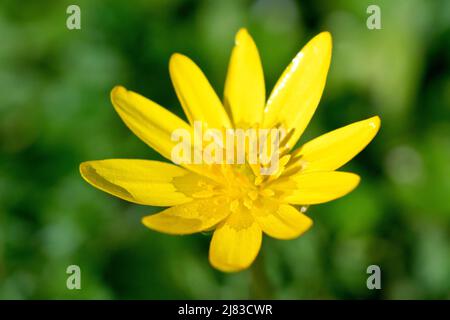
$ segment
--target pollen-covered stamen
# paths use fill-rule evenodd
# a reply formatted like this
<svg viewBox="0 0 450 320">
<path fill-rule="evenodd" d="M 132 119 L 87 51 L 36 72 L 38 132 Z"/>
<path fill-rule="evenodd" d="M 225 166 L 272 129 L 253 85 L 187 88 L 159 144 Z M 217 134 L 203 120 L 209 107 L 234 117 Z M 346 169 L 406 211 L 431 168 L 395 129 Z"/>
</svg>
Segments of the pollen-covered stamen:
<svg viewBox="0 0 450 320">
<path fill-rule="evenodd" d="M 263 188 L 265 189 L 260 190 L 260 195 L 263 197 L 272 197 L 275 193 L 272 189 L 268 188 Z"/>
<path fill-rule="evenodd" d="M 300 158 L 302 158 L 302 154 L 300 152 L 300 148 L 291 153 L 291 158 L 287 164 L 285 169 L 281 176 L 287 176 L 295 174 L 299 172 L 304 169 L 307 165 L 307 163 Z"/>
<path fill-rule="evenodd" d="M 264 136 L 262 142 L 260 139 L 260 146 L 262 146 L 262 151 L 270 161 L 260 161 L 259 166 L 259 172 L 264 172 L 263 176 L 255 178 L 255 185 L 262 185 L 281 176 L 291 158 L 290 154 L 291 147 L 287 144 L 296 130 L 291 129 L 286 133 L 281 123 L 277 123 L 273 128 L 277 130 L 276 145 L 267 146 L 266 141 L 268 135 Z M 281 137 L 277 136 L 281 133 Z M 281 141 L 277 140 L 281 138 Z"/>
<path fill-rule="evenodd" d="M 209 166 L 220 178 L 220 183 L 221 193 L 227 195 L 230 199 L 230 210 L 233 212 L 242 208 L 252 209 L 255 205 L 260 206 L 264 197 L 274 197 L 275 191 L 267 187 L 271 181 L 275 180 L 282 175 L 291 159 L 290 149 L 287 143 L 295 130 L 291 130 L 286 134 L 272 130 L 281 130 L 281 123 L 270 131 L 264 131 L 259 134 L 253 136 L 257 138 L 257 145 L 255 150 L 255 145 L 250 146 L 248 143 L 256 143 L 246 136 L 245 151 L 245 156 L 243 157 L 244 163 L 230 163 L 226 162 Z M 194 195 L 197 197 L 205 197 L 213 195 L 215 191 L 214 189 L 207 189 Z M 248 153 L 257 150 L 258 154 L 256 158 L 257 162 L 253 163 L 255 156 Z M 223 149 L 223 154 L 227 153 L 223 145 L 218 146 Z M 238 152 L 236 143 L 233 147 Z M 238 158 L 235 152 L 234 161 Z"/>
<path fill-rule="evenodd" d="M 257 186 L 261 185 L 264 181 L 264 177 L 262 176 L 257 176 L 256 178 L 255 176 L 254 183 Z"/>
<path fill-rule="evenodd" d="M 245 197 L 242 202 L 243 202 L 243 205 L 248 209 L 252 209 L 253 207 L 253 201 L 247 197 Z"/>
<path fill-rule="evenodd" d="M 288 176 L 293 175 L 299 172 L 303 169 L 303 164 L 301 163 L 297 164 L 294 164 L 290 166 L 288 165 L 284 171 L 281 176 Z"/>
<path fill-rule="evenodd" d="M 281 176 L 281 175 L 284 171 L 286 166 L 289 161 L 291 156 L 289 154 L 285 154 L 287 155 L 282 156 L 279 161 L 278 166 L 277 168 L 273 174 L 268 176 L 267 182 L 273 181 L 274 180 Z"/>
<path fill-rule="evenodd" d="M 272 197 L 274 195 L 274 191 L 270 189 L 266 188 L 262 188 L 260 189 L 255 189 L 250 191 L 240 199 L 243 206 L 244 206 L 248 209 L 252 209 L 256 204 L 256 206 L 261 205 L 261 202 L 262 198 L 268 197 Z"/>
<path fill-rule="evenodd" d="M 221 170 L 224 177 L 222 185 L 223 189 L 223 193 L 227 195 L 231 199 L 230 206 L 230 212 L 237 212 L 241 208 L 251 209 L 261 204 L 261 198 L 274 196 L 274 191 L 265 187 L 265 186 L 257 183 L 258 178 L 262 180 L 261 176 L 256 177 L 253 172 L 249 167 L 247 163 L 240 165 L 222 165 Z"/>
<path fill-rule="evenodd" d="M 295 132 L 295 129 L 293 128 L 291 129 L 290 129 L 280 142 L 279 147 L 281 149 L 285 149 L 290 150 L 290 146 L 288 144 L 290 139 L 291 139 Z M 280 127 L 276 128 L 279 130 L 282 128 L 280 124 Z"/>
</svg>

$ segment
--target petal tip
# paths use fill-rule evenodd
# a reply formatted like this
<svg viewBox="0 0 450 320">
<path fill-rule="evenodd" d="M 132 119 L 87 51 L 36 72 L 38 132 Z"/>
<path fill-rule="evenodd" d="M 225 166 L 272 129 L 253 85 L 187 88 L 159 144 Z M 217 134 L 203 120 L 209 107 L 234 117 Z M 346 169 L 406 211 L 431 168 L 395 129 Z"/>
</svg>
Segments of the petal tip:
<svg viewBox="0 0 450 320">
<path fill-rule="evenodd" d="M 174 80 L 177 79 L 177 75 L 179 74 L 181 70 L 190 64 L 193 64 L 193 61 L 188 57 L 187 56 L 180 53 L 173 53 L 170 58 L 169 63 L 169 73 L 172 79 L 172 81 L 176 81 Z"/>
<path fill-rule="evenodd" d="M 251 266 L 251 262 L 249 265 L 242 266 L 230 265 L 221 263 L 212 258 L 212 254 L 210 252 L 209 257 L 209 263 L 216 269 L 222 272 L 227 273 L 234 273 L 238 272 L 243 271 Z"/>
<path fill-rule="evenodd" d="M 338 198 L 342 197 L 352 192 L 357 188 L 361 181 L 361 177 L 357 174 L 350 172 L 336 171 L 338 172 L 347 175 L 348 187 L 346 191 L 339 197 Z"/>
<path fill-rule="evenodd" d="M 173 232 L 169 232 L 171 231 L 166 228 L 159 226 L 157 220 L 158 213 L 154 214 L 153 214 L 145 216 L 141 218 L 141 223 L 147 228 L 154 231 L 164 233 L 171 234 L 175 235 L 180 233 Z"/>
<path fill-rule="evenodd" d="M 85 174 L 88 167 L 89 167 L 90 161 L 86 161 L 79 164 L 79 170 L 80 174 L 84 177 Z"/>
<path fill-rule="evenodd" d="M 324 31 L 317 34 L 315 38 L 319 39 L 323 41 L 329 42 L 331 45 L 332 41 L 332 36 L 330 32 L 328 31 Z"/>
<path fill-rule="evenodd" d="M 92 161 L 86 161 L 79 164 L 79 171 L 82 178 L 88 183 L 92 185 L 93 185 L 90 178 L 90 173 L 92 173 L 93 169 L 92 165 Z"/>
<path fill-rule="evenodd" d="M 304 232 L 308 231 L 314 224 L 314 221 L 309 217 L 305 215 L 306 219 L 307 217 L 306 222 L 305 230 Z"/>
<path fill-rule="evenodd" d="M 369 119 L 372 121 L 370 122 L 372 127 L 376 128 L 377 130 L 380 127 L 381 123 L 381 118 L 377 115 Z"/>
<path fill-rule="evenodd" d="M 180 53 L 178 53 L 176 52 L 171 55 L 169 62 L 169 66 L 173 66 L 173 65 L 189 59 L 188 57 Z"/>
<path fill-rule="evenodd" d="M 116 100 L 122 98 L 127 94 L 128 90 L 124 87 L 120 85 L 116 85 L 111 91 L 110 96 L 112 103 L 113 101 L 113 105 Z"/>
<path fill-rule="evenodd" d="M 145 227 L 150 228 L 151 228 L 151 223 L 150 225 L 149 220 L 148 218 L 152 216 L 145 216 L 141 218 L 141 222 Z"/>
<path fill-rule="evenodd" d="M 111 91 L 111 95 L 119 95 L 125 93 L 127 91 L 126 88 L 120 85 L 116 85 Z"/>
<path fill-rule="evenodd" d="M 330 32 L 328 31 L 323 31 L 315 36 L 311 41 L 312 42 L 316 42 L 316 41 L 320 43 L 326 47 L 330 49 L 332 48 L 332 36 Z"/>
<path fill-rule="evenodd" d="M 248 37 L 249 37 L 249 33 L 247 29 L 247 28 L 244 27 L 239 29 L 235 36 L 235 43 L 236 45 L 241 41 Z"/>
<path fill-rule="evenodd" d="M 305 224 L 303 228 L 299 234 L 295 237 L 291 239 L 293 239 L 297 238 L 304 235 L 304 234 L 312 228 L 314 224 L 313 220 L 309 217 L 305 215 L 306 219 L 305 220 Z"/>
<path fill-rule="evenodd" d="M 85 162 L 81 162 L 83 163 L 80 163 L 78 168 L 79 170 L 80 175 L 83 177 L 83 174 L 84 170 Z"/>
<path fill-rule="evenodd" d="M 321 37 L 324 37 L 330 40 L 330 41 L 332 40 L 332 36 L 330 32 L 328 31 L 324 31 L 318 34 L 323 36 Z"/>
<path fill-rule="evenodd" d="M 183 54 L 177 52 L 173 53 L 170 57 L 170 61 L 175 60 L 173 59 L 178 59 L 183 56 Z"/>
<path fill-rule="evenodd" d="M 351 173 L 353 181 L 352 180 L 353 184 L 353 187 L 350 191 L 354 190 L 359 184 L 361 180 L 361 177 L 358 175 L 354 173 Z"/>
</svg>

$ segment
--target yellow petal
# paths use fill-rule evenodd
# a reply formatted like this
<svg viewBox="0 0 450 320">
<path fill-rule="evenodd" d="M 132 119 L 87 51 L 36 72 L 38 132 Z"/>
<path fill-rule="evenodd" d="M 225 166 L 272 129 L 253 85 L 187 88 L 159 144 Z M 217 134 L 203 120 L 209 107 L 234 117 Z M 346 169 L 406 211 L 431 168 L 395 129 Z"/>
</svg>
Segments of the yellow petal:
<svg viewBox="0 0 450 320">
<path fill-rule="evenodd" d="M 268 235 L 275 238 L 284 240 L 297 238 L 305 232 L 312 226 L 313 222 L 310 218 L 292 206 L 285 204 L 281 204 L 274 201 L 264 200 L 262 208 L 255 210 L 254 215 L 258 223 L 264 232 Z"/>
<path fill-rule="evenodd" d="M 124 87 L 116 86 L 111 93 L 111 99 L 114 106 L 119 115 L 132 132 L 147 144 L 158 152 L 167 159 L 171 159 L 171 153 L 173 148 L 178 142 L 171 140 L 171 135 L 174 130 L 179 129 L 184 129 L 191 133 L 191 127 L 178 117 L 154 102 L 132 91 L 127 91 Z"/>
<path fill-rule="evenodd" d="M 352 173 L 332 171 L 334 172 L 313 172 L 304 174 L 300 173 L 275 182 L 271 188 L 284 193 L 283 200 L 289 203 L 305 205 L 317 204 L 327 202 L 341 197 L 352 191 L 358 184 L 360 180 L 358 175 Z"/>
<path fill-rule="evenodd" d="M 179 54 L 173 54 L 170 60 L 169 69 L 171 78 L 178 98 L 191 125 L 196 121 L 201 121 L 211 128 L 219 129 L 231 127 L 229 119 L 227 114 L 214 90 L 207 79 L 197 65 L 186 56 Z"/>
<path fill-rule="evenodd" d="M 244 212 L 238 211 L 234 212 L 223 222 L 218 226 L 213 235 L 210 246 L 209 259 L 212 266 L 224 272 L 234 272 L 242 270 L 250 266 L 259 252 L 262 240 L 262 233 L 261 229 L 249 212 Z"/>
<path fill-rule="evenodd" d="M 337 169 L 345 164 L 349 161 L 367 146 L 370 141 L 374 138 L 380 127 L 380 118 L 376 116 L 365 120 L 354 123 L 327 133 L 312 140 L 294 152 L 299 159 L 293 164 L 301 164 L 302 168 L 302 172 L 321 171 L 331 171 Z"/>
<path fill-rule="evenodd" d="M 171 234 L 190 234 L 202 231 L 207 230 L 214 226 L 228 216 L 230 212 L 228 204 L 229 200 L 227 198 L 218 196 L 213 198 L 196 200 L 186 204 L 176 206 L 165 210 L 157 214 L 147 216 L 142 219 L 143 224 L 149 228 L 161 232 Z"/>
<path fill-rule="evenodd" d="M 244 27 L 236 35 L 234 48 L 232 52 L 225 85 L 224 96 L 225 104 L 231 112 L 235 128 L 246 128 L 261 122 L 265 100 L 265 88 L 263 71 L 258 50 L 252 38 Z"/>
<path fill-rule="evenodd" d="M 110 160 L 89 161 L 80 164 L 80 173 L 85 180 L 95 187 L 103 191 L 128 201 L 140 204 L 158 206 L 170 206 L 185 203 L 190 201 L 195 197 L 192 195 L 212 184 L 211 180 L 207 179 L 189 171 L 171 164 L 157 161 L 122 159 L 108 159 Z"/>
<path fill-rule="evenodd" d="M 331 58 L 332 41 L 330 33 L 326 32 L 322 32 L 308 42 L 292 61 L 280 78 L 276 84 L 268 100 L 264 116 L 264 127 L 269 128 L 279 124 L 288 132 L 292 129 L 295 130 L 287 143 L 291 147 L 294 145 L 305 129 L 314 113 L 319 102 L 324 88 Z"/>
</svg>

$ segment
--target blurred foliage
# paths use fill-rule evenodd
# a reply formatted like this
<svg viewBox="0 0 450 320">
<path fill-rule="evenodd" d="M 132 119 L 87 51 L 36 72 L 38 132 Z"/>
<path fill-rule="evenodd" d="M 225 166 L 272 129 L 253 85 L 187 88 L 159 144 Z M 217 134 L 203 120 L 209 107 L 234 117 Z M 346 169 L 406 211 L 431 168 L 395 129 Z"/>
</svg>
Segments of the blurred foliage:
<svg viewBox="0 0 450 320">
<path fill-rule="evenodd" d="M 286 0 L 226 1 L 161 0 L 103 1 L 25 1 L 3 0 L 0 7 L 0 299 L 52 298 L 161 299 L 168 298 L 284 298 L 288 299 L 379 298 L 385 299 L 450 298 L 450 1 L 400 0 L 396 1 L 378 0 L 300 1 Z M 315 219 L 315 226 L 304 236 L 292 241 L 279 241 L 265 237 L 261 254 L 251 269 L 237 274 L 223 274 L 211 268 L 207 258 L 210 235 L 170 236 L 148 230 L 139 222 L 142 216 L 160 210 L 127 203 L 90 187 L 79 177 L 78 166 L 81 161 L 108 158 L 161 158 L 130 132 L 115 113 L 109 101 L 109 93 L 114 85 L 121 84 L 154 100 L 181 115 L 181 109 L 170 82 L 167 65 L 172 52 L 181 52 L 193 58 L 202 68 L 218 92 L 222 92 L 229 56 L 235 32 L 242 26 L 248 27 L 260 48 L 268 90 L 298 50 L 314 35 L 323 30 L 330 30 L 334 39 L 333 59 L 323 99 L 302 141 L 347 124 L 377 114 L 382 117 L 382 129 L 371 145 L 345 168 L 363 176 L 361 186 L 350 195 L 335 202 L 311 207 L 307 213 Z M 66 266 L 78 264 L 82 271 L 82 290 L 66 290 Z M 66 29 L 66 7 L 74 2 L 81 7 L 82 30 Z M 368 290 L 366 268 L 372 264 L 380 265 L 382 272 L 382 290 Z M 382 30 L 367 30 L 368 4 L 379 4 L 382 16 Z"/>
</svg>

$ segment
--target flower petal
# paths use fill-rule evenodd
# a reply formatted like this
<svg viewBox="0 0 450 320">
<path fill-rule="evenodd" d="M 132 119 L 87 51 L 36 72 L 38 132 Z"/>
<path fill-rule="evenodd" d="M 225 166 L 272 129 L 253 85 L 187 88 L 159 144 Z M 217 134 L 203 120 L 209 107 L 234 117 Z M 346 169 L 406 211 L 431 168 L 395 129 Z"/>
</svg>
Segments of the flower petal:
<svg viewBox="0 0 450 320">
<path fill-rule="evenodd" d="M 114 106 L 119 115 L 132 132 L 147 144 L 158 152 L 167 159 L 171 159 L 171 154 L 173 147 L 178 143 L 171 140 L 172 132 L 177 129 L 184 129 L 191 133 L 191 127 L 185 122 L 164 108 L 140 95 L 134 92 L 126 90 L 124 87 L 116 86 L 111 93 L 111 99 Z"/>
<path fill-rule="evenodd" d="M 140 204 L 158 206 L 171 206 L 189 202 L 193 200 L 195 193 L 214 185 L 211 180 L 174 165 L 167 163 L 157 161 L 122 159 L 108 159 L 110 160 L 89 161 L 80 164 L 80 172 L 82 176 L 88 183 L 101 190 L 128 201 Z"/>
<path fill-rule="evenodd" d="M 227 219 L 218 226 L 213 235 L 210 246 L 209 257 L 210 263 L 216 268 L 224 272 L 234 272 L 242 270 L 250 266 L 256 257 L 260 249 L 262 240 L 262 233 L 261 229 L 249 212 L 235 211 Z"/>
<path fill-rule="evenodd" d="M 167 209 L 157 214 L 147 216 L 142 219 L 143 224 L 149 228 L 161 232 L 171 234 L 176 234 L 180 235 L 185 234 L 190 234 L 207 230 L 219 223 L 230 214 L 228 203 L 229 200 L 226 197 L 221 196 L 212 198 L 196 200 L 189 203 L 176 206 Z"/>
<path fill-rule="evenodd" d="M 256 211 L 254 215 L 258 223 L 264 232 L 271 237 L 284 240 L 297 238 L 305 232 L 312 226 L 313 222 L 310 218 L 292 206 L 275 202 L 276 201 L 264 200 L 263 207 Z"/>
<path fill-rule="evenodd" d="M 305 129 L 314 113 L 319 102 L 324 88 L 331 58 L 332 41 L 330 33 L 326 32 L 322 32 L 309 41 L 297 55 L 286 69 L 276 84 L 268 100 L 264 117 L 264 128 L 270 128 L 280 124 L 288 132 L 293 129 L 294 131 L 288 142 L 288 146 L 293 147 Z"/>
<path fill-rule="evenodd" d="M 219 129 L 231 127 L 229 119 L 227 114 L 214 90 L 205 76 L 197 65 L 186 56 L 179 54 L 173 54 L 170 60 L 169 67 L 170 74 L 177 96 L 190 123 L 193 125 L 195 121 L 201 121 L 206 124 L 211 128 Z"/>
<path fill-rule="evenodd" d="M 331 171 L 333 172 L 315 172 L 302 174 L 302 173 L 290 176 L 288 178 L 280 179 L 273 184 L 272 188 L 284 193 L 283 200 L 292 204 L 309 205 L 322 203 L 334 200 L 347 194 L 353 190 L 358 184 L 360 180 L 359 176 L 352 173 Z"/>
<path fill-rule="evenodd" d="M 258 50 L 252 38 L 249 34 L 246 29 L 242 28 L 236 35 L 235 40 L 235 45 L 231 57 L 226 80 L 224 94 L 225 106 L 227 106 L 231 112 L 235 128 L 246 128 L 261 122 L 265 101 L 265 88 L 263 71 Z"/>
<path fill-rule="evenodd" d="M 303 146 L 294 152 L 298 158 L 292 165 L 302 164 L 302 172 L 321 171 L 331 171 L 339 168 L 349 161 L 365 148 L 374 137 L 380 128 L 380 118 L 376 116 L 365 120 L 357 122 L 335 130 L 320 136 L 303 145 Z"/>
</svg>

